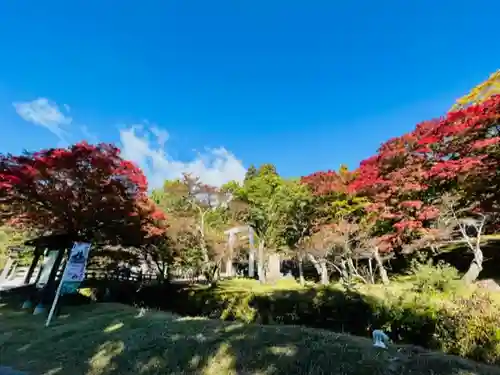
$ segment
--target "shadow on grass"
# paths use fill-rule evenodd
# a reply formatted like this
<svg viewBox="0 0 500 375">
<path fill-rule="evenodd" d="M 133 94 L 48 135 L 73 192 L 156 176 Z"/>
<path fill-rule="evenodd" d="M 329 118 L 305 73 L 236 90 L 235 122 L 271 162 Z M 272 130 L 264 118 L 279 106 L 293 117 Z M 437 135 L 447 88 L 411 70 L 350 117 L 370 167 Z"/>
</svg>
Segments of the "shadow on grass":
<svg viewBox="0 0 500 375">
<path fill-rule="evenodd" d="M 382 374 L 383 362 L 379 357 L 388 355 L 366 347 L 364 340 L 347 349 L 345 339 L 337 340 L 320 332 L 306 333 L 299 329 L 291 327 L 277 330 L 271 327 L 250 326 L 239 323 L 223 323 L 211 320 L 182 318 L 164 313 L 150 311 L 140 315 L 136 309 L 116 304 L 90 305 L 78 310 L 72 309 L 69 315 L 62 314 L 50 328 L 43 328 L 43 319 L 7 309 L 0 318 L 1 340 L 0 356 L 9 364 L 35 374 L 89 375 L 134 374 L 150 375 L 159 374 L 211 374 L 215 375 L 232 374 L 331 374 L 331 367 L 343 367 L 342 374 Z"/>
<path fill-rule="evenodd" d="M 288 326 L 263 326 L 203 319 L 184 318 L 163 312 L 148 311 L 118 304 L 92 304 L 84 306 L 65 308 L 49 328 L 43 327 L 45 317 L 35 317 L 10 306 L 0 307 L 0 357 L 3 364 L 15 367 L 35 375 L 127 375 L 194 374 L 217 375 L 233 374 L 244 375 L 257 374 L 274 375 L 297 374 L 368 375 L 387 374 L 500 375 L 500 370 L 460 359 L 427 352 L 414 348 L 401 348 L 383 351 L 373 348 L 369 340 L 325 331 Z"/>
<path fill-rule="evenodd" d="M 435 311 L 427 309 L 425 304 L 420 310 L 418 300 L 413 304 L 408 304 L 408 300 L 400 303 L 396 300 L 387 301 L 384 296 L 372 295 L 356 290 L 348 291 L 331 287 L 315 287 L 292 290 L 276 290 L 263 293 L 254 293 L 250 290 L 230 290 L 219 288 L 182 291 L 171 295 L 168 306 L 160 305 L 150 299 L 139 299 L 141 305 L 174 312 L 183 316 L 203 316 L 208 318 L 268 325 L 292 325 L 323 329 L 335 332 L 347 333 L 369 338 L 374 329 L 385 329 L 394 341 L 432 348 L 432 339 L 435 332 Z M 141 297 L 148 297 L 147 293 Z"/>
</svg>

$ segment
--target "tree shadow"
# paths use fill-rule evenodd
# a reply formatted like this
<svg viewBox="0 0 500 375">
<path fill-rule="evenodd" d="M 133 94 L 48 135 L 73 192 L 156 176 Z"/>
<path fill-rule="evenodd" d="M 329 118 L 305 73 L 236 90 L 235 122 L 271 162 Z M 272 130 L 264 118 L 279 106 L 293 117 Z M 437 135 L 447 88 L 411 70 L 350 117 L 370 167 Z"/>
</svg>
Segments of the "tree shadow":
<svg viewBox="0 0 500 375">
<path fill-rule="evenodd" d="M 132 308 L 114 304 L 105 304 L 98 308 L 93 305 L 60 316 L 50 328 L 44 328 L 39 318 L 25 317 L 22 323 L 15 323 L 20 320 L 18 311 L 1 318 L 3 337 L 0 353 L 7 363 L 34 374 L 81 375 L 85 374 L 114 375 L 136 374 L 147 375 L 170 374 L 264 374 L 268 375 L 287 374 L 329 374 L 331 367 L 342 363 L 344 374 L 382 374 L 384 362 L 380 360 L 380 356 L 388 356 L 360 342 L 350 350 L 345 350 L 345 342 L 334 342 L 321 331 L 310 333 L 305 341 L 303 331 L 289 327 L 278 330 L 272 327 L 253 326 L 240 323 L 223 323 L 211 320 L 183 318 L 149 310 L 142 315 Z"/>
<path fill-rule="evenodd" d="M 9 365 L 34 375 L 125 375 L 194 374 L 215 375 L 236 374 L 240 375 L 261 374 L 269 375 L 302 374 L 314 375 L 327 374 L 340 375 L 415 374 L 415 366 L 422 368 L 420 374 L 430 374 L 457 375 L 466 370 L 473 375 L 485 374 L 498 375 L 500 371 L 440 354 L 434 355 L 414 347 L 399 347 L 384 351 L 374 348 L 368 339 L 323 331 L 283 325 L 270 325 L 266 326 L 195 318 L 188 318 L 153 310 L 140 309 L 114 303 L 103 303 L 69 307 L 63 307 L 51 326 L 44 328 L 45 316 L 33 316 L 14 308 L 16 303 L 14 297 L 8 305 L 0 309 L 0 356 L 2 364 Z M 340 322 L 331 322 L 331 327 L 338 327 Z M 282 292 L 282 298 L 291 298 L 286 292 Z"/>
</svg>

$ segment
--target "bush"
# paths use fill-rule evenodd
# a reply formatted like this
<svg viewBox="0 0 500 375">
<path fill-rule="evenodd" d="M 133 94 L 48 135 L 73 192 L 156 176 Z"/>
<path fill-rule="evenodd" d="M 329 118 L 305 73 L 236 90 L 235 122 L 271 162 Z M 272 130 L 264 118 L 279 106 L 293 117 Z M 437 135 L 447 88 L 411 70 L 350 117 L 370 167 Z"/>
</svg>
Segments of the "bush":
<svg viewBox="0 0 500 375">
<path fill-rule="evenodd" d="M 414 263 L 411 268 L 410 279 L 413 285 L 413 291 L 421 293 L 432 293 L 436 291 L 438 292 L 451 293 L 457 292 L 463 285 L 459 275 L 457 269 L 440 261 L 435 267 L 431 262 L 424 264 Z"/>
<path fill-rule="evenodd" d="M 342 288 L 333 286 L 317 288 L 313 287 L 294 290 L 273 290 L 269 288 L 257 288 L 258 284 L 244 286 L 234 283 L 213 288 L 205 287 L 183 287 L 171 285 L 142 286 L 126 283 L 107 284 L 108 294 L 107 300 L 137 306 L 167 310 L 186 316 L 203 316 L 216 319 L 241 321 L 247 323 L 298 325 L 366 336 L 374 329 L 383 329 L 396 342 L 416 345 L 489 363 L 500 364 L 500 317 L 495 311 L 498 306 L 490 300 L 487 294 L 475 292 L 466 298 L 459 293 L 439 294 L 431 286 L 445 292 L 454 291 L 455 275 L 445 267 L 429 270 L 425 264 L 411 278 L 415 282 L 414 291 L 390 292 L 397 288 L 381 289 L 374 287 L 348 291 Z M 103 296 L 103 286 L 93 286 L 93 294 Z M 444 282 L 440 281 L 436 275 L 442 275 Z"/>
<path fill-rule="evenodd" d="M 217 288 L 201 288 L 181 291 L 171 300 L 170 310 L 182 315 L 203 316 L 225 320 L 237 320 L 249 323 L 301 325 L 366 336 L 374 329 L 384 329 L 395 342 L 412 344 L 490 363 L 500 364 L 500 317 L 494 314 L 494 305 L 488 303 L 484 295 L 475 294 L 466 299 L 457 297 L 444 304 L 438 303 L 426 293 L 386 294 L 377 296 L 357 291 L 347 291 L 330 287 L 325 287 L 291 291 L 278 291 L 270 293 L 256 293 L 249 291 L 227 291 Z"/>
<path fill-rule="evenodd" d="M 436 333 L 437 341 L 440 345 L 439 349 L 449 353 L 489 363 L 500 364 L 500 319 L 498 315 L 498 307 L 486 292 L 477 292 L 470 298 L 465 298 L 461 297 L 454 300 L 454 305 L 446 310 L 446 315 L 444 315 Z"/>
</svg>

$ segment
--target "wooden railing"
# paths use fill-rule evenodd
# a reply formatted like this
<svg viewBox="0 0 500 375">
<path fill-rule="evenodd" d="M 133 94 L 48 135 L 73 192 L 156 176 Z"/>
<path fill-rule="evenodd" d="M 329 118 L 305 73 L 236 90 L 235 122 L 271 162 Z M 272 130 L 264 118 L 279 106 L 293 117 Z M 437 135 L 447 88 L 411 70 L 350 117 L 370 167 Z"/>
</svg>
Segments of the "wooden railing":
<svg viewBox="0 0 500 375">
<path fill-rule="evenodd" d="M 95 269 L 95 270 L 86 270 L 86 280 L 106 280 L 135 282 L 146 283 L 150 283 L 157 282 L 158 278 L 158 274 L 151 272 L 143 272 L 126 269 L 108 271 Z M 204 276 L 198 276 L 193 272 L 189 272 L 177 270 L 170 273 L 172 281 L 193 282 L 199 282 L 204 280 Z"/>
</svg>

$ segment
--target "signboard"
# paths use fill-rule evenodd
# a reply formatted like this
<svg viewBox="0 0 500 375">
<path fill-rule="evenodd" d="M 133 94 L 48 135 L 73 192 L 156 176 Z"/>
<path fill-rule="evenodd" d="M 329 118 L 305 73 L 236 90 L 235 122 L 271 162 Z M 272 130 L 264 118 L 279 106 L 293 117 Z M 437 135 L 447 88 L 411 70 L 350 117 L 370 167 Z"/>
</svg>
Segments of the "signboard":
<svg viewBox="0 0 500 375">
<path fill-rule="evenodd" d="M 90 249 L 90 244 L 86 243 L 75 243 L 72 249 L 68 260 L 62 280 L 64 282 L 82 282 L 85 277 L 85 273 L 86 265 Z"/>
<path fill-rule="evenodd" d="M 49 326 L 52 317 L 60 295 L 63 294 L 68 294 L 76 292 L 80 284 L 84 279 L 87 260 L 89 255 L 91 245 L 88 243 L 83 243 L 75 242 L 69 256 L 58 288 L 45 326 Z"/>
</svg>

